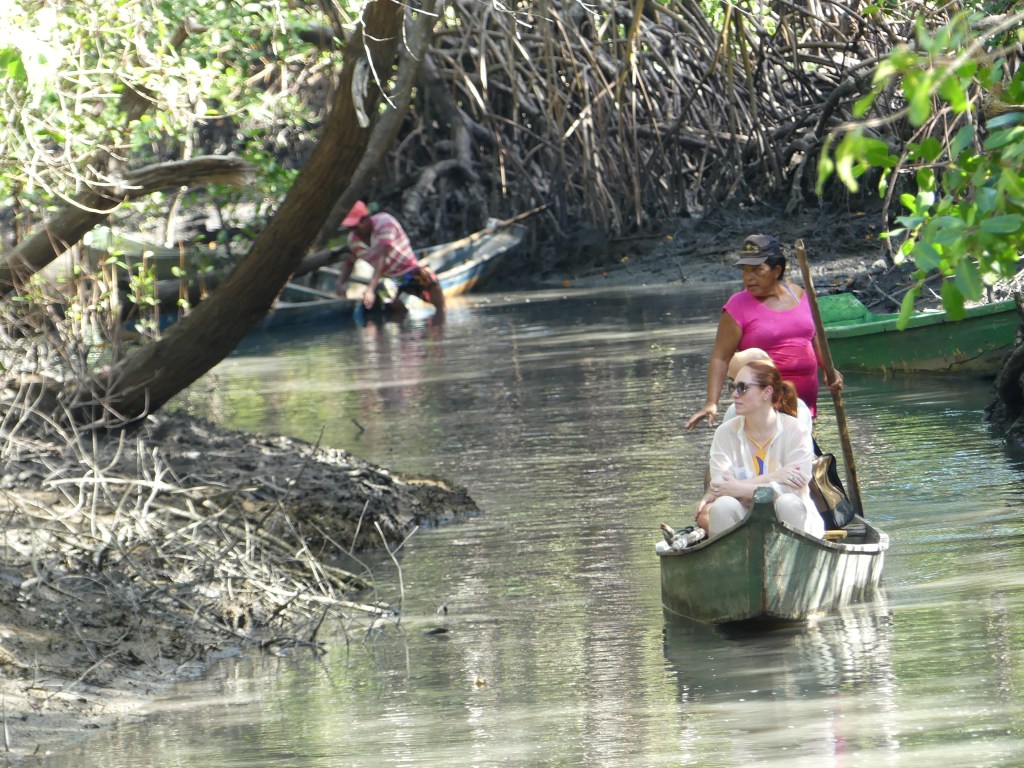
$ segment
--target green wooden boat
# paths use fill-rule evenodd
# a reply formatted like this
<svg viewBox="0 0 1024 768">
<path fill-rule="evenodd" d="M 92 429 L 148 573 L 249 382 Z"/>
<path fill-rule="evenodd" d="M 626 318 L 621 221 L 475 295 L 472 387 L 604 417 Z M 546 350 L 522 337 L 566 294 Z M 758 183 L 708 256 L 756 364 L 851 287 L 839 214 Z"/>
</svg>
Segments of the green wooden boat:
<svg viewBox="0 0 1024 768">
<path fill-rule="evenodd" d="M 839 370 L 959 372 L 995 374 L 1013 346 L 1022 317 L 1015 301 L 1011 299 L 968 308 L 963 319 L 955 321 L 949 319 L 946 311 L 926 311 L 913 314 L 904 330 L 897 329 L 898 314 L 873 314 L 852 293 L 817 296 L 820 310 L 834 364 Z"/>
<path fill-rule="evenodd" d="M 815 538 L 777 519 L 774 510 L 774 492 L 770 487 L 756 489 L 751 513 L 745 519 L 718 536 L 682 550 L 659 553 L 663 607 L 670 613 L 709 624 L 730 624 L 740 622 L 783 622 L 800 621 L 866 598 L 878 588 L 889 536 L 861 517 L 854 517 L 841 541 L 831 541 Z"/>
</svg>

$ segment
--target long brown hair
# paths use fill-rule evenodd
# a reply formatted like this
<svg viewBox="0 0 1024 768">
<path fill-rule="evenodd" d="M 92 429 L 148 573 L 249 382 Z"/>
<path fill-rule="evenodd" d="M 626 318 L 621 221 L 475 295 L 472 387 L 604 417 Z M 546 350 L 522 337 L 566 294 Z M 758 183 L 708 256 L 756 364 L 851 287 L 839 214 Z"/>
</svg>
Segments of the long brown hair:
<svg viewBox="0 0 1024 768">
<path fill-rule="evenodd" d="M 789 381 L 783 381 L 780 372 L 771 362 L 763 360 L 756 360 L 749 363 L 744 367 L 751 370 L 756 384 L 763 388 L 771 387 L 773 391 L 772 405 L 776 410 L 791 416 L 797 416 L 797 402 L 798 398 L 795 386 Z"/>
</svg>

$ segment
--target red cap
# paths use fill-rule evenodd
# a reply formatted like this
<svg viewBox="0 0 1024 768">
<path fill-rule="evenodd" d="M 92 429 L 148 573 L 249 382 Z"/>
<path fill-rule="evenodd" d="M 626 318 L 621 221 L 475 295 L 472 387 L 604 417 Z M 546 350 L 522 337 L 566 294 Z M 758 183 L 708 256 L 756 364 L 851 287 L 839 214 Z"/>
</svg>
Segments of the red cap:
<svg viewBox="0 0 1024 768">
<path fill-rule="evenodd" d="M 349 228 L 353 227 L 359 223 L 362 219 L 370 215 L 368 207 L 363 201 L 359 200 L 353 206 L 342 222 L 342 227 Z"/>
</svg>

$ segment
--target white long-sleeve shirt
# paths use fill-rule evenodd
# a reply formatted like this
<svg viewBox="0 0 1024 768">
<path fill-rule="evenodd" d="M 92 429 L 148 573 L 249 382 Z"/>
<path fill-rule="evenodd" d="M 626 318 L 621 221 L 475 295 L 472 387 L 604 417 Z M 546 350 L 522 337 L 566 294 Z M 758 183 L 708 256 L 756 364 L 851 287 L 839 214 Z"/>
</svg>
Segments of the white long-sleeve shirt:
<svg viewBox="0 0 1024 768">
<path fill-rule="evenodd" d="M 710 452 L 710 464 L 711 480 L 713 484 L 720 483 L 727 472 L 739 480 L 749 480 L 757 477 L 751 446 L 744 433 L 746 419 L 742 416 L 737 416 L 722 423 L 715 431 Z M 810 478 L 814 459 L 813 442 L 810 432 L 795 418 L 783 413 L 777 413 L 776 432 L 765 452 L 765 472 L 772 472 L 784 466 L 797 464 L 805 480 Z M 806 484 L 801 488 L 796 488 L 785 483 L 778 483 L 777 491 L 795 493 L 803 502 L 808 510 L 816 509 Z"/>
</svg>

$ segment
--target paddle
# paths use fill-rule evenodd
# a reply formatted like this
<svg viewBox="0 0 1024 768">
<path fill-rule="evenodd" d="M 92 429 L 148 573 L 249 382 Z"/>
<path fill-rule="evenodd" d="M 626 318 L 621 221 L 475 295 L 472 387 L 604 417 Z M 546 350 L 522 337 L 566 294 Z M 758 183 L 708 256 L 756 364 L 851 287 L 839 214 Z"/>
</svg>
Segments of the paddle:
<svg viewBox="0 0 1024 768">
<path fill-rule="evenodd" d="M 340 301 L 344 299 L 344 297 L 334 293 L 299 284 L 288 284 L 290 289 L 299 293 L 303 293 L 320 298 Z"/>
<path fill-rule="evenodd" d="M 808 264 L 802 239 L 795 242 L 795 249 L 814 322 L 816 335 L 819 340 L 822 356 L 822 361 L 827 380 L 831 381 L 835 375 L 835 371 Z M 846 420 L 841 393 L 834 393 L 833 398 L 837 422 L 846 468 L 850 499 L 857 513 L 863 517 L 863 507 L 861 501 L 855 461 Z"/>
</svg>

